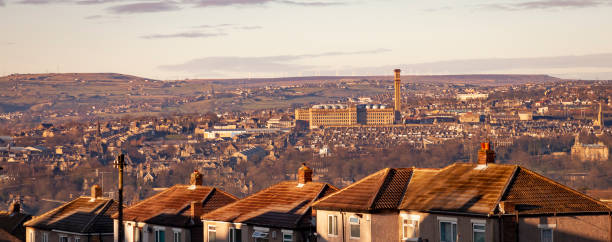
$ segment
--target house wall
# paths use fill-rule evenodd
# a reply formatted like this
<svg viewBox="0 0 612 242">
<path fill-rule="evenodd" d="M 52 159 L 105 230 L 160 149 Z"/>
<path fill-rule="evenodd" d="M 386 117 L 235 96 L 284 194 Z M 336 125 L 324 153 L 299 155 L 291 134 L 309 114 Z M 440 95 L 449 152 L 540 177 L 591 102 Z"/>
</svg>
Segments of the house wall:
<svg viewBox="0 0 612 242">
<path fill-rule="evenodd" d="M 400 238 L 399 234 L 401 228 L 398 226 L 392 226 L 398 224 L 398 212 L 385 212 L 387 213 L 372 214 L 371 217 L 372 223 L 371 227 L 372 239 L 373 242 L 377 242 L 398 241 Z"/>
<path fill-rule="evenodd" d="M 520 241 L 532 241 L 536 242 L 540 240 L 541 227 L 548 225 L 548 227 L 553 227 L 553 238 L 555 242 L 577 242 L 612 241 L 610 231 L 611 227 L 610 222 L 610 216 L 606 214 L 604 215 L 593 215 L 571 216 L 553 216 L 531 217 L 519 217 L 519 237 Z"/>
<path fill-rule="evenodd" d="M 397 222 L 398 226 L 398 234 L 402 236 L 402 216 L 411 215 L 415 215 L 419 216 L 419 230 L 418 234 L 422 241 L 435 242 L 440 242 L 440 222 L 445 221 L 452 221 L 457 223 L 457 233 L 458 241 L 473 241 L 473 224 L 477 223 L 479 224 L 484 222 L 486 227 L 485 231 L 486 241 L 497 242 L 499 241 L 499 224 L 497 218 L 491 218 L 471 216 L 447 215 L 413 212 L 401 211 Z"/>
<path fill-rule="evenodd" d="M 365 213 L 359 213 L 345 212 L 322 210 L 316 210 L 317 218 L 316 217 L 317 236 L 317 241 L 332 242 L 372 241 L 372 224 L 374 219 L 371 214 Z M 360 227 L 360 238 L 351 238 L 350 233 L 350 227 L 349 218 L 354 216 L 355 217 L 359 217 Z M 336 236 L 328 234 L 328 215 L 337 215 L 337 227 L 338 235 Z M 384 221 L 389 220 L 387 215 L 376 216 L 376 221 Z M 383 239 L 375 241 L 389 241 Z"/>
<path fill-rule="evenodd" d="M 136 238 L 138 237 L 136 235 L 140 229 L 141 233 L 142 236 L 139 242 L 155 242 L 155 236 L 157 230 L 161 230 L 165 231 L 165 242 L 174 242 L 174 232 L 180 233 L 181 242 L 192 242 L 191 237 L 191 229 L 173 227 L 156 225 L 148 224 L 140 222 L 130 221 L 124 221 L 124 228 L 125 242 L 137 242 Z M 119 242 L 118 237 L 118 220 L 114 220 L 114 231 L 113 242 Z"/>
<path fill-rule="evenodd" d="M 267 228 L 249 225 L 238 223 L 234 223 L 214 221 L 203 221 L 204 225 L 203 233 L 204 235 L 204 242 L 209 242 L 208 232 L 209 225 L 212 225 L 216 227 L 216 240 L 211 242 L 229 242 L 229 232 L 231 227 L 241 229 L 242 242 L 255 242 L 255 240 L 252 236 L 256 229 L 257 228 L 264 229 L 268 229 L 268 236 L 269 242 L 283 242 L 283 231 L 287 232 L 289 231 L 284 229 L 278 228 Z M 293 238 L 293 242 L 304 242 L 303 235 L 301 231 L 291 231 Z"/>
<path fill-rule="evenodd" d="M 26 242 L 41 242 L 45 233 L 48 237 L 48 242 L 59 242 L 61 236 L 66 236 L 69 240 L 69 242 L 75 242 L 76 238 L 80 238 L 80 242 L 113 242 L 113 235 L 108 234 L 104 235 L 88 235 L 59 232 L 44 230 L 37 229 L 30 227 L 26 227 Z M 31 232 L 35 233 L 34 234 L 34 241 L 32 241 Z"/>
</svg>

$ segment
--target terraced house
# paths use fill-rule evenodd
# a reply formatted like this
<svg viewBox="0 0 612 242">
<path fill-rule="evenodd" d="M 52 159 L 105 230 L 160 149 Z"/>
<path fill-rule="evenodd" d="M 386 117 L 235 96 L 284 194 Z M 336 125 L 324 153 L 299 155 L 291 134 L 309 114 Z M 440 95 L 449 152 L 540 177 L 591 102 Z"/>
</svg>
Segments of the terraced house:
<svg viewBox="0 0 612 242">
<path fill-rule="evenodd" d="M 195 171 L 191 174 L 190 185 L 175 185 L 124 210 L 124 232 L 125 238 L 119 241 L 118 234 L 118 214 L 113 215 L 115 223 L 115 242 L 121 241 L 130 242 L 197 242 L 202 241 L 202 223 L 199 216 L 238 200 L 236 197 L 217 188 L 208 186 L 202 186 L 202 176 L 199 172 Z"/>
<path fill-rule="evenodd" d="M 483 143 L 477 164 L 467 163 L 456 163 L 441 169 L 403 168 L 389 168 L 381 170 L 357 182 L 316 202 L 313 207 L 316 211 L 317 241 L 335 242 L 346 241 L 385 241 L 462 242 L 466 241 L 481 242 L 508 242 L 512 241 L 545 242 L 612 241 L 612 224 L 611 209 L 608 205 L 523 167 L 515 165 L 494 164 L 495 154 L 488 143 Z"/>
<path fill-rule="evenodd" d="M 82 196 L 60 206 L 30 220 L 23 225 L 26 226 L 26 242 L 111 242 L 113 239 L 113 223 L 111 216 L 118 208 L 118 203 L 109 198 L 102 197 L 102 191 L 99 185 L 94 185 L 91 189 L 91 196 Z"/>
<path fill-rule="evenodd" d="M 204 228 L 204 242 L 297 242 L 316 241 L 315 233 L 314 218 L 311 207 L 314 202 L 338 190 L 333 185 L 312 181 L 313 170 L 304 165 L 298 169 L 298 181 L 285 181 L 272 186 L 250 196 L 201 216 Z"/>
</svg>

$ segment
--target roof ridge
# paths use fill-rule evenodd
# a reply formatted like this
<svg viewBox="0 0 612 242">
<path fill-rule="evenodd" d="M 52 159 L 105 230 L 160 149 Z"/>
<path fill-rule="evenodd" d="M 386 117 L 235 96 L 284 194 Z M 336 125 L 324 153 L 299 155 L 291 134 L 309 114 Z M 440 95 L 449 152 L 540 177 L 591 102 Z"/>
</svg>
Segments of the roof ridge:
<svg viewBox="0 0 612 242">
<path fill-rule="evenodd" d="M 538 173 L 530 170 L 521 166 L 519 166 L 521 169 L 540 178 L 557 186 L 558 186 L 563 189 L 570 192 L 587 199 L 592 201 L 609 209 L 612 211 L 612 207 L 611 209 L 610 206 L 603 202 L 588 195 L 575 190 L 568 186 L 566 186 L 557 182 Z"/>
<path fill-rule="evenodd" d="M 319 200 L 312 204 L 314 205 L 311 206 L 317 206 L 318 204 L 319 203 L 325 200 L 329 199 L 339 193 L 344 191 L 345 190 L 357 185 L 363 182 L 369 178 L 374 176 L 378 175 L 378 173 L 383 171 L 389 168 L 385 168 L 371 174 L 363 178 L 358 181 L 354 182 L 348 186 L 340 189 Z"/>
<path fill-rule="evenodd" d="M 324 194 L 324 192 L 329 185 L 326 183 L 325 183 L 315 197 L 310 201 L 310 205 L 309 207 L 306 212 L 303 213 L 297 220 L 295 224 L 297 228 L 297 226 L 302 219 L 308 214 L 308 210 L 312 210 L 312 207 L 317 200 L 319 200 L 316 198 L 318 198 Z"/>
<path fill-rule="evenodd" d="M 62 205 L 48 211 L 38 216 L 33 216 L 32 219 L 24 223 L 24 226 L 28 227 L 31 226 L 36 223 L 44 217 L 48 216 L 54 213 L 55 212 L 60 211 L 66 207 L 70 204 L 75 203 L 78 199 L 85 198 L 83 197 L 79 197 L 75 199 Z"/>
<path fill-rule="evenodd" d="M 496 208 L 496 207 L 501 201 L 505 195 L 509 192 L 510 184 L 515 180 L 520 168 L 521 167 L 517 165 L 513 165 L 515 166 L 513 171 L 500 193 L 497 199 L 496 200 L 495 205 L 489 213 L 489 214 L 493 214 Z"/>
<path fill-rule="evenodd" d="M 89 222 L 90 223 L 86 224 L 80 232 L 83 233 L 87 232 L 92 225 L 96 222 L 100 215 L 101 215 L 107 210 L 111 207 L 114 201 L 113 199 L 109 199 L 109 200 L 105 202 L 105 204 L 101 205 L 103 206 L 101 210 L 97 213 L 95 215 Z M 96 208 L 100 207 L 100 206 L 96 207 Z"/>
<path fill-rule="evenodd" d="M 174 189 L 183 184 L 177 184 L 162 191 L 148 198 L 141 200 L 135 204 L 131 205 L 133 206 L 127 207 L 123 212 L 125 217 L 125 213 L 129 211 L 131 209 L 147 201 L 151 200 L 160 196 L 163 194 L 167 193 L 172 190 L 170 189 Z M 118 216 L 118 212 L 117 212 L 112 215 L 111 214 L 111 218 L 116 218 L 114 217 Z"/>
<path fill-rule="evenodd" d="M 396 170 L 393 168 L 385 168 L 385 173 L 381 178 L 381 179 L 377 185 L 376 193 L 374 197 L 371 198 L 368 202 L 368 207 L 369 209 L 373 209 L 375 203 L 381 195 L 382 191 L 381 191 L 387 180 L 392 172 Z M 394 172 L 393 175 L 395 174 Z"/>
<path fill-rule="evenodd" d="M 216 189 L 218 188 L 214 187 L 215 191 L 228 196 L 231 198 L 237 199 L 238 200 L 239 198 L 232 194 L 221 189 Z"/>
<path fill-rule="evenodd" d="M 401 194 L 401 199 L 399 200 L 397 206 L 398 210 L 401 205 L 402 205 L 407 192 L 408 192 L 408 185 L 411 183 L 415 170 L 414 166 L 413 168 L 410 168 L 410 175 L 407 182 L 406 182 L 404 186 L 402 196 Z"/>
</svg>

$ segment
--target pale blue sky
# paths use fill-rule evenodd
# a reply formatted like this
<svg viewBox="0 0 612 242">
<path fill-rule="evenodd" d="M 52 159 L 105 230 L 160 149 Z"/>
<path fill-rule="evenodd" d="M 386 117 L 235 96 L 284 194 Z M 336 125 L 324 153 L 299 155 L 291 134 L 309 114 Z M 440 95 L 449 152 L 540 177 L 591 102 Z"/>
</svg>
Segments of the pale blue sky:
<svg viewBox="0 0 612 242">
<path fill-rule="evenodd" d="M 541 73 L 570 78 L 612 79 L 612 0 L 448 0 L 374 0 L 182 0 L 169 1 L 113 0 L 0 0 L 0 75 L 15 73 L 76 72 L 116 72 L 160 79 L 297 76 L 323 74 L 358 75 L 390 74 L 391 68 L 400 67 L 407 74 L 515 73 Z"/>
</svg>

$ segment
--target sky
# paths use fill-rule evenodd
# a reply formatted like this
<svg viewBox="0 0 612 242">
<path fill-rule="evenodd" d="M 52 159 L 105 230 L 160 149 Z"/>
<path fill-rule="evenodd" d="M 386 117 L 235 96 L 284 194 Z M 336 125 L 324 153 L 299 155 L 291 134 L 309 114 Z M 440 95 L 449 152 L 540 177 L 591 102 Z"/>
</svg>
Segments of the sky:
<svg viewBox="0 0 612 242">
<path fill-rule="evenodd" d="M 401 68 L 404 74 L 434 75 L 439 74 L 544 74 L 573 79 L 612 79 L 612 0 L 311 0 L 11 0 L 0 0 L 0 76 L 16 73 L 95 72 L 114 72 L 164 80 L 175 80 L 191 78 L 241 78 L 328 75 L 391 75 L 394 68 Z"/>
</svg>

